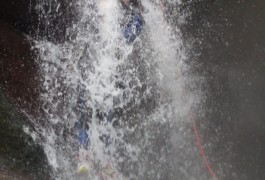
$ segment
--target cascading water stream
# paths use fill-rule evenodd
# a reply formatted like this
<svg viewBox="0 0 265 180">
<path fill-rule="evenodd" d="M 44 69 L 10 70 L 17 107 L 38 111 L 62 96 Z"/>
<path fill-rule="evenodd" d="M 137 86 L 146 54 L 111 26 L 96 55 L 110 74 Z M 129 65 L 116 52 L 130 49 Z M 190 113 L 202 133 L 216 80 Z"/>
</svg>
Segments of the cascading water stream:
<svg viewBox="0 0 265 180">
<path fill-rule="evenodd" d="M 91 115 L 89 134 L 91 139 L 91 149 L 93 153 L 93 157 L 97 162 L 105 164 L 111 161 L 120 174 L 120 179 L 193 179 L 194 175 L 201 174 L 201 170 L 197 168 L 197 173 L 190 174 L 190 168 L 194 166 L 192 159 L 187 158 L 193 151 L 184 148 L 189 136 L 185 135 L 185 121 L 195 100 L 193 94 L 186 89 L 186 84 L 189 79 L 185 74 L 186 67 L 185 63 L 186 57 L 180 33 L 175 34 L 173 28 L 178 29 L 178 26 L 170 27 L 164 17 L 160 2 L 143 0 L 143 5 L 145 9 L 143 16 L 145 20 L 144 30 L 133 44 L 127 44 L 123 37 L 121 25 L 123 14 L 122 6 L 115 0 L 92 0 L 88 1 L 80 0 L 75 4 L 79 10 L 79 21 L 74 24 L 67 31 L 71 38 L 66 42 L 59 44 L 55 44 L 45 41 L 37 42 L 37 47 L 40 51 L 40 63 L 43 79 L 43 91 L 41 95 L 43 103 L 43 110 L 47 116 L 36 123 L 36 132 L 31 132 L 36 142 L 42 145 L 53 169 L 55 179 L 76 179 L 76 156 L 78 152 L 78 139 L 74 124 L 79 120 L 76 111 L 77 101 L 82 91 L 86 102 L 86 109 Z M 121 109 L 122 115 L 116 117 L 119 126 L 103 125 L 99 122 L 98 113 L 107 114 Z M 107 149 L 99 137 L 107 131 L 110 132 L 111 144 Z M 97 176 L 93 179 L 101 178 Z"/>
</svg>

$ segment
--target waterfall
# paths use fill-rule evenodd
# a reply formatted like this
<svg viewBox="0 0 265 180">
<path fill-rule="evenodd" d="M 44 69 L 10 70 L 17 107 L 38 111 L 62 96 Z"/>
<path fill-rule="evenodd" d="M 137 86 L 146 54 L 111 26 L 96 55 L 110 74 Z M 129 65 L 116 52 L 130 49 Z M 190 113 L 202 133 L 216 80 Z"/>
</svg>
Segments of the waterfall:
<svg viewBox="0 0 265 180">
<path fill-rule="evenodd" d="M 193 106 L 199 101 L 197 96 L 186 87 L 191 77 L 186 74 L 188 68 L 186 64 L 187 56 L 183 42 L 179 24 L 172 25 L 165 17 L 170 14 L 163 10 L 163 2 L 156 0 L 151 1 L 145 0 L 141 1 L 145 9 L 143 16 L 145 22 L 144 29 L 138 38 L 131 44 L 126 43 L 122 33 L 123 10 L 119 2 L 115 0 L 79 0 L 74 4 L 78 10 L 78 21 L 66 29 L 68 40 L 57 44 L 44 40 L 35 42 L 40 53 L 39 62 L 42 72 L 42 108 L 46 116 L 36 122 L 36 131 L 30 133 L 37 143 L 41 144 L 53 169 L 54 179 L 76 179 L 76 164 L 78 152 L 78 136 L 75 126 L 79 118 L 76 112 L 77 102 L 81 92 L 85 101 L 87 114 L 91 115 L 89 123 L 89 135 L 91 139 L 91 149 L 94 159 L 101 164 L 112 162 L 120 175 L 120 179 L 196 179 L 196 175 L 203 173 L 193 161 L 194 149 L 185 147 L 189 142 L 190 135 L 186 124 L 190 121 L 190 112 Z M 99 114 L 105 115 L 117 111 L 122 113 L 115 119 L 118 125 L 105 125 L 100 122 Z M 99 137 L 106 132 L 110 133 L 111 144 L 107 148 Z M 175 6 L 179 6 L 180 2 L 170 1 Z M 196 168 L 195 173 L 191 173 L 192 167 Z M 180 14 L 173 14 L 170 16 L 180 16 Z M 96 176 L 92 179 L 101 179 Z"/>
</svg>

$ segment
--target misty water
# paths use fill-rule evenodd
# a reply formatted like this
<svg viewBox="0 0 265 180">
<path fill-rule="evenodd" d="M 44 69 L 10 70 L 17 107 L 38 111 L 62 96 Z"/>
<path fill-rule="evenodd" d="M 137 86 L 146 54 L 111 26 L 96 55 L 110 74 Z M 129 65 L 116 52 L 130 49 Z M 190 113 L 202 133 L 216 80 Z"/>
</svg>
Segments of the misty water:
<svg viewBox="0 0 265 180">
<path fill-rule="evenodd" d="M 160 1 L 142 1 L 145 11 L 142 15 L 145 21 L 144 29 L 140 35 L 131 45 L 127 43 L 123 36 L 121 24 L 124 18 L 124 11 L 118 1 L 114 0 L 90 1 L 80 0 L 73 5 L 78 11 L 78 21 L 66 30 L 69 40 L 63 43 L 56 44 L 44 40 L 36 41 L 36 47 L 40 52 L 39 62 L 41 67 L 42 85 L 42 108 L 45 113 L 45 118 L 34 122 L 36 131 L 30 131 L 27 127 L 23 129 L 33 137 L 34 141 L 42 146 L 53 170 L 53 178 L 58 179 L 75 179 L 77 170 L 78 140 L 78 131 L 75 126 L 79 119 L 77 111 L 77 101 L 80 96 L 85 100 L 85 108 L 90 119 L 88 123 L 90 127 L 88 132 L 91 142 L 90 148 L 94 161 L 103 166 L 111 162 L 119 174 L 118 179 L 198 179 L 206 179 L 208 175 L 202 161 L 193 161 L 200 158 L 195 145 L 189 145 L 195 143 L 190 125 L 195 116 L 196 107 L 200 102 L 201 95 L 200 90 L 191 86 L 192 82 L 199 82 L 203 80 L 188 73 L 190 68 L 186 65 L 187 57 L 186 49 L 191 47 L 184 46 L 181 32 L 179 27 L 185 20 L 185 15 L 178 12 L 176 8 L 173 14 L 167 13 Z M 105 115 L 111 112 L 117 112 L 118 109 L 121 113 L 114 118 L 115 125 L 101 122 L 98 113 Z M 107 148 L 99 138 L 107 131 L 110 135 L 111 143 Z M 181 2 L 172 2 L 171 8 L 179 6 Z M 91 179 L 101 179 L 96 174 Z"/>
</svg>

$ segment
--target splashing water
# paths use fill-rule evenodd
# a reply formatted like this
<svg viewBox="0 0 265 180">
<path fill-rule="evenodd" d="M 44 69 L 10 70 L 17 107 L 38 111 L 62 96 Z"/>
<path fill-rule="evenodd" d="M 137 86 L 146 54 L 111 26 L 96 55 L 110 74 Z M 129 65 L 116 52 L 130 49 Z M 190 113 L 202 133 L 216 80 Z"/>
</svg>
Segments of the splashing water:
<svg viewBox="0 0 265 180">
<path fill-rule="evenodd" d="M 197 173 L 190 174 L 190 169 L 195 166 L 190 155 L 192 151 L 184 147 L 190 136 L 186 135 L 185 122 L 196 97 L 184 87 L 188 79 L 183 73 L 187 68 L 185 64 L 186 56 L 179 27 L 170 27 L 164 17 L 164 12 L 159 1 L 142 1 L 145 11 L 143 15 L 145 21 L 144 30 L 133 44 L 127 44 L 123 37 L 121 24 L 124 17 L 122 8 L 118 1 L 114 0 L 80 0 L 75 4 L 79 10 L 79 21 L 67 30 L 70 40 L 60 44 L 55 44 L 45 41 L 36 42 L 40 53 L 40 63 L 43 79 L 43 92 L 41 96 L 43 104 L 43 110 L 46 115 L 37 125 L 36 132 L 32 132 L 36 142 L 41 144 L 54 171 L 54 179 L 76 179 L 76 157 L 78 153 L 78 139 L 75 124 L 78 120 L 76 111 L 77 101 L 82 91 L 86 100 L 86 106 L 87 114 L 91 113 L 91 117 L 89 133 L 91 142 L 91 148 L 94 159 L 103 164 L 112 161 L 120 175 L 120 179 L 191 179 L 202 173 L 196 168 Z M 116 117 L 117 126 L 103 125 L 99 122 L 98 113 L 106 114 L 120 110 L 121 114 Z M 110 135 L 112 142 L 110 146 L 106 148 L 99 137 L 107 131 Z M 96 176 L 92 179 L 101 179 Z M 177 35 L 173 29 L 178 30 Z"/>
</svg>

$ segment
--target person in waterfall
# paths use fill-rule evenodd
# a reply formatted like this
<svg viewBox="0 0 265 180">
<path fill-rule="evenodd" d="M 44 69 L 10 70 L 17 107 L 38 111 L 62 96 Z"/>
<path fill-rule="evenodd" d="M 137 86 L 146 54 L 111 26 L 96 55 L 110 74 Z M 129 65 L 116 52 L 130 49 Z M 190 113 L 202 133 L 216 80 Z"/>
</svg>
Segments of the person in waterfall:
<svg viewBox="0 0 265 180">
<path fill-rule="evenodd" d="M 77 105 L 75 109 L 78 121 L 76 122 L 75 126 L 78 130 L 79 149 L 78 156 L 79 161 L 78 163 L 78 167 L 77 171 L 79 175 L 88 175 L 95 170 L 92 155 L 90 149 L 91 143 L 89 133 L 89 124 L 91 124 L 92 114 L 92 109 L 88 107 L 86 102 L 88 98 L 86 96 L 85 97 L 86 93 L 83 89 L 79 92 L 79 96 L 77 101 Z M 116 172 L 112 165 L 110 164 L 105 165 L 107 166 L 102 167 L 102 169 L 99 176 L 110 177 L 116 176 Z M 107 132 L 98 138 L 105 144 L 106 147 L 110 145 L 110 137 L 108 133 Z M 101 113 L 103 114 L 103 119 L 105 123 L 109 123 L 111 122 L 113 118 L 110 114 L 111 113 L 105 114 Z M 100 112 L 96 112 L 97 115 Z"/>
<path fill-rule="evenodd" d="M 92 113 L 88 111 L 88 106 L 87 108 L 86 101 L 85 92 L 86 91 L 82 90 L 79 93 L 78 99 L 77 101 L 77 105 L 75 109 L 76 115 L 78 120 L 75 124 L 75 128 L 77 129 L 79 146 L 78 157 L 79 161 L 78 162 L 78 172 L 79 174 L 83 174 L 88 173 L 88 171 L 92 169 L 92 161 L 89 149 L 91 144 L 90 139 L 89 132 L 88 134 L 89 129 L 89 125 L 92 115 Z"/>
<path fill-rule="evenodd" d="M 144 13 L 144 9 L 142 5 L 140 0 L 120 0 L 122 6 L 125 12 L 124 11 L 125 16 L 124 20 L 122 24 L 123 28 L 123 34 L 126 39 L 127 44 L 128 43 L 132 43 L 140 34 L 143 29 L 144 21 L 142 14 L 143 11 Z"/>
</svg>

